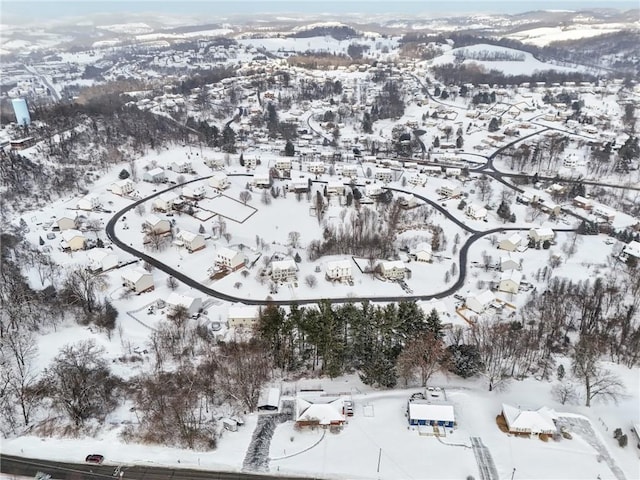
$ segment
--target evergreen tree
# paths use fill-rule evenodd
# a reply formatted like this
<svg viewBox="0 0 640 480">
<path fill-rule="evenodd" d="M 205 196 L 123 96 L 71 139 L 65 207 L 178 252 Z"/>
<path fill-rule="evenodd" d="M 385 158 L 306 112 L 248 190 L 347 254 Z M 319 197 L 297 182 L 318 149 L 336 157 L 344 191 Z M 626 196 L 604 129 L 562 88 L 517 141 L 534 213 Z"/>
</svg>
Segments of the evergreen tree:
<svg viewBox="0 0 640 480">
<path fill-rule="evenodd" d="M 433 334 L 437 338 L 443 338 L 444 336 L 442 324 L 438 312 L 433 308 L 426 319 L 427 330 Z"/>
<path fill-rule="evenodd" d="M 295 155 L 295 148 L 293 144 L 289 139 L 286 143 L 285 148 L 285 156 L 292 157 Z"/>
<path fill-rule="evenodd" d="M 490 122 L 488 126 L 488 131 L 491 132 L 495 132 L 499 130 L 500 128 L 500 124 L 499 120 L 495 117 L 493 117 Z"/>
<path fill-rule="evenodd" d="M 469 378 L 479 373 L 482 367 L 481 357 L 476 346 L 467 344 L 462 344 L 460 345 L 450 345 L 447 349 L 449 355 L 448 360 L 449 371 L 463 378 Z"/>
</svg>

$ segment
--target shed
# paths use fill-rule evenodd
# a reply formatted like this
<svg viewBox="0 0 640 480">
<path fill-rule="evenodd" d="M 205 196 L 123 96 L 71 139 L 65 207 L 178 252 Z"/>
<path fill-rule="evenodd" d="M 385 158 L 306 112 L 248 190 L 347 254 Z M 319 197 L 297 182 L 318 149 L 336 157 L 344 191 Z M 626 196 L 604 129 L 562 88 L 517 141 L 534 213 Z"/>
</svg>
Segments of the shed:
<svg viewBox="0 0 640 480">
<path fill-rule="evenodd" d="M 257 409 L 263 411 L 275 411 L 279 410 L 280 404 L 280 399 L 281 393 L 280 388 L 274 387 L 266 389 L 262 389 L 257 406 Z"/>
<path fill-rule="evenodd" d="M 408 402 L 408 417 L 410 425 L 428 425 L 448 427 L 454 427 L 455 419 L 454 409 L 452 405 L 428 403 L 427 401 L 414 400 Z"/>
</svg>

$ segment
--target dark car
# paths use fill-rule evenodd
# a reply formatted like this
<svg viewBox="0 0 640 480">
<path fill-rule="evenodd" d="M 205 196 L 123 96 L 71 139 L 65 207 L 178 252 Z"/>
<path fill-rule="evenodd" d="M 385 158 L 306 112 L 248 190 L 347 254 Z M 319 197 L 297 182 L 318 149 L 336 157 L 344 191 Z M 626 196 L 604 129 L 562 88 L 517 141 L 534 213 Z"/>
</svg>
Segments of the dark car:
<svg viewBox="0 0 640 480">
<path fill-rule="evenodd" d="M 104 460 L 104 456 L 103 455 L 95 454 L 86 455 L 85 462 L 95 464 L 102 464 Z"/>
</svg>

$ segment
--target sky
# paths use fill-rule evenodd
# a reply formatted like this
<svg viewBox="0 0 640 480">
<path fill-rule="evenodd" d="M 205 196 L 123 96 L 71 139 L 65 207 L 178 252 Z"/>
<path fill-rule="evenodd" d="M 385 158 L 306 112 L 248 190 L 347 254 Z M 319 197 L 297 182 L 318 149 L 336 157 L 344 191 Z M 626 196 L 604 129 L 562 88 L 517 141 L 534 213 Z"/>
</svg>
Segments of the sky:
<svg viewBox="0 0 640 480">
<path fill-rule="evenodd" d="M 0 13 L 2 23 L 21 23 L 37 20 L 62 20 L 69 17 L 82 17 L 98 14 L 139 14 L 148 12 L 170 15 L 207 16 L 203 20 L 214 20 L 230 16 L 265 13 L 274 14 L 353 14 L 357 13 L 373 15 L 390 14 L 418 15 L 430 17 L 470 13 L 500 13 L 511 14 L 534 10 L 583 10 L 591 8 L 611 8 L 623 10 L 638 8 L 638 0 L 559 0 L 555 1 L 541 0 L 446 0 L 347 0 L 341 1 L 293 0 L 189 0 L 183 1 L 131 0 L 0 0 Z"/>
</svg>

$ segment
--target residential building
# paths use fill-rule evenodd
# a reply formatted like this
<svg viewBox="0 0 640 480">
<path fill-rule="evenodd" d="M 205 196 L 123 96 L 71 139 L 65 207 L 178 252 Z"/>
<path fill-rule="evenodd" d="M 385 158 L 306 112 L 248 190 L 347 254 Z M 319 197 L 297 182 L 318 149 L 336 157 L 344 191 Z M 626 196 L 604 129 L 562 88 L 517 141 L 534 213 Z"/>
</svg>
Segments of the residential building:
<svg viewBox="0 0 640 480">
<path fill-rule="evenodd" d="M 223 172 L 216 172 L 210 177 L 209 181 L 209 185 L 213 188 L 222 191 L 229 187 L 230 183 L 227 175 Z"/>
<path fill-rule="evenodd" d="M 576 206 L 585 210 L 591 210 L 593 202 L 589 199 L 586 198 L 582 196 L 575 196 L 573 200 L 573 205 Z"/>
<path fill-rule="evenodd" d="M 199 297 L 193 297 L 186 295 L 181 294 L 173 292 L 166 298 L 166 303 L 171 314 L 180 306 L 184 306 L 190 316 L 196 315 L 200 311 L 202 307 L 202 299 Z"/>
<path fill-rule="evenodd" d="M 625 245 L 622 251 L 620 256 L 623 261 L 628 261 L 629 257 L 633 257 L 638 260 L 640 260 L 640 242 L 636 241 L 631 241 L 629 244 Z"/>
<path fill-rule="evenodd" d="M 322 162 L 314 161 L 316 162 L 310 162 L 308 165 L 307 169 L 309 173 L 318 174 L 323 174 L 325 171 L 325 164 Z"/>
<path fill-rule="evenodd" d="M 329 181 L 327 185 L 327 195 L 344 195 L 346 190 L 346 187 L 342 182 L 338 181 Z"/>
<path fill-rule="evenodd" d="M 293 259 L 284 259 L 286 260 L 273 261 L 271 264 L 271 277 L 273 281 L 279 281 L 283 282 L 297 279 L 297 265 Z"/>
<path fill-rule="evenodd" d="M 220 268 L 222 268 L 233 271 L 238 269 L 245 265 L 245 257 L 243 253 L 229 248 L 224 247 L 219 249 L 216 253 L 215 265 Z"/>
<path fill-rule="evenodd" d="M 73 251 L 85 249 L 85 242 L 86 240 L 82 232 L 74 229 L 68 229 L 61 232 L 62 240 L 61 245 L 64 250 L 69 250 Z"/>
<path fill-rule="evenodd" d="M 519 233 L 514 233 L 507 238 L 500 241 L 498 245 L 498 248 L 506 251 L 513 252 L 519 249 L 523 243 L 524 239 Z"/>
<path fill-rule="evenodd" d="M 412 399 L 408 404 L 407 411 L 409 424 L 415 426 L 437 426 L 453 428 L 455 424 L 455 415 L 453 406 L 448 404 L 432 403 L 426 400 Z"/>
<path fill-rule="evenodd" d="M 270 176 L 268 172 L 256 172 L 253 177 L 252 182 L 253 186 L 260 188 L 269 188 L 271 185 L 271 180 Z"/>
<path fill-rule="evenodd" d="M 147 171 L 143 175 L 143 181 L 154 183 L 164 183 L 167 179 L 164 169 L 158 167 Z"/>
<path fill-rule="evenodd" d="M 329 396 L 299 396 L 296 399 L 296 405 L 295 422 L 297 427 L 314 427 L 321 426 L 325 428 L 331 426 L 335 427 L 344 425 L 346 421 L 345 415 L 343 414 L 344 408 L 344 402 L 342 398 Z"/>
<path fill-rule="evenodd" d="M 432 258 L 432 249 L 431 245 L 425 242 L 422 242 L 413 249 L 412 254 L 414 256 L 416 261 L 421 262 L 431 262 Z"/>
<path fill-rule="evenodd" d="M 465 210 L 466 215 L 471 218 L 475 220 L 484 220 L 487 216 L 488 212 L 487 212 L 486 208 L 476 204 L 468 204 Z"/>
<path fill-rule="evenodd" d="M 492 291 L 488 290 L 470 296 L 466 298 L 465 303 L 466 307 L 476 313 L 481 314 L 495 302 L 496 298 Z"/>
<path fill-rule="evenodd" d="M 327 262 L 326 267 L 326 277 L 328 280 L 344 282 L 343 281 L 352 281 L 352 266 L 350 260 L 338 260 L 334 261 Z"/>
<path fill-rule="evenodd" d="M 457 186 L 450 183 L 449 183 L 442 185 L 439 190 L 439 193 L 444 196 L 450 198 L 455 198 L 460 196 L 461 192 L 460 187 Z"/>
<path fill-rule="evenodd" d="M 410 185 L 417 186 L 424 186 L 426 183 L 428 178 L 426 174 L 417 172 L 413 172 L 408 176 L 408 180 L 407 180 Z"/>
<path fill-rule="evenodd" d="M 342 168 L 341 173 L 343 177 L 356 178 L 358 177 L 358 169 L 357 165 L 343 165 Z"/>
<path fill-rule="evenodd" d="M 111 250 L 100 248 L 93 248 L 86 253 L 89 260 L 89 269 L 94 272 L 105 271 L 109 270 L 118 266 L 119 263 L 117 255 Z"/>
<path fill-rule="evenodd" d="M 502 272 L 501 277 L 499 284 L 498 290 L 504 292 L 508 293 L 517 294 L 519 290 L 520 285 L 522 278 L 522 273 L 517 270 L 507 270 Z"/>
<path fill-rule="evenodd" d="M 143 224 L 143 229 L 148 232 L 158 235 L 162 235 L 171 232 L 171 226 L 169 220 L 161 218 L 154 214 L 149 214 L 146 218 Z"/>
<path fill-rule="evenodd" d="M 56 224 L 59 230 L 62 231 L 66 230 L 75 229 L 78 227 L 76 217 L 67 216 L 63 216 L 56 219 Z"/>
<path fill-rule="evenodd" d="M 381 272 L 385 279 L 390 280 L 400 280 L 404 279 L 406 272 L 406 267 L 402 261 L 396 260 L 398 261 L 384 261 L 380 262 Z"/>
<path fill-rule="evenodd" d="M 384 190 L 381 184 L 374 183 L 372 184 L 366 184 L 365 187 L 365 194 L 367 197 L 374 198 L 383 194 Z"/>
<path fill-rule="evenodd" d="M 392 181 L 393 179 L 393 173 L 391 169 L 385 168 L 378 168 L 375 170 L 374 177 L 375 179 L 384 183 L 388 183 Z"/>
<path fill-rule="evenodd" d="M 141 268 L 135 267 L 124 271 L 122 274 L 123 286 L 128 289 L 136 293 L 141 293 L 155 289 L 154 288 L 154 280 L 152 274 Z"/>
<path fill-rule="evenodd" d="M 505 255 L 500 258 L 500 270 L 503 272 L 510 270 L 520 270 L 520 263 L 509 255 Z"/>
<path fill-rule="evenodd" d="M 186 160 L 181 160 L 183 161 L 175 161 L 170 165 L 170 169 L 177 173 L 183 174 L 186 173 L 190 173 L 192 170 L 192 166 L 191 162 Z"/>
<path fill-rule="evenodd" d="M 189 231 L 182 230 L 176 234 L 176 239 L 174 240 L 174 244 L 185 247 L 190 253 L 206 248 L 205 239 L 203 235 L 196 233 L 189 232 Z"/>
<path fill-rule="evenodd" d="M 157 211 L 166 212 L 171 212 L 174 208 L 178 208 L 185 203 L 176 193 L 172 191 L 168 191 L 160 195 L 153 200 L 152 205 L 152 209 Z"/>
<path fill-rule="evenodd" d="M 285 158 L 279 158 L 277 159 L 275 164 L 275 168 L 280 171 L 291 171 L 292 167 L 292 163 L 291 158 L 283 157 Z"/>
<path fill-rule="evenodd" d="M 555 235 L 554 231 L 550 228 L 545 228 L 540 227 L 540 228 L 531 228 L 528 234 L 529 238 L 536 242 L 553 241 Z"/>
<path fill-rule="evenodd" d="M 182 197 L 192 200 L 200 200 L 204 198 L 206 194 L 206 190 L 204 185 L 197 185 L 192 184 L 188 185 L 185 185 L 182 189 L 181 193 Z"/>
<path fill-rule="evenodd" d="M 525 410 L 506 404 L 502 404 L 502 414 L 506 422 L 509 432 L 538 435 L 542 434 L 551 435 L 555 434 L 558 430 L 555 422 L 557 415 L 550 409 L 543 407 L 537 410 Z"/>
<path fill-rule="evenodd" d="M 98 209 L 102 206 L 100 200 L 97 196 L 92 195 L 88 195 L 84 198 L 77 201 L 76 207 L 78 210 L 91 211 Z"/>
<path fill-rule="evenodd" d="M 127 179 L 117 181 L 111 184 L 110 188 L 112 193 L 121 196 L 126 196 L 132 193 L 135 189 L 135 184 L 131 179 L 127 178 Z"/>
<path fill-rule="evenodd" d="M 252 328 L 257 324 L 259 317 L 259 311 L 257 306 L 233 306 L 229 308 L 227 318 L 229 328 Z"/>
</svg>

